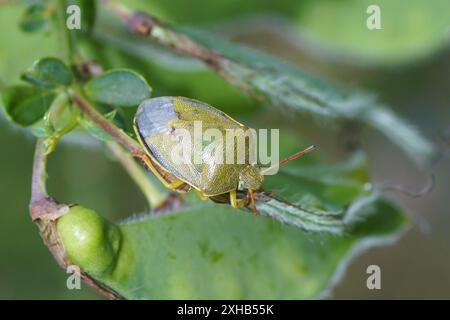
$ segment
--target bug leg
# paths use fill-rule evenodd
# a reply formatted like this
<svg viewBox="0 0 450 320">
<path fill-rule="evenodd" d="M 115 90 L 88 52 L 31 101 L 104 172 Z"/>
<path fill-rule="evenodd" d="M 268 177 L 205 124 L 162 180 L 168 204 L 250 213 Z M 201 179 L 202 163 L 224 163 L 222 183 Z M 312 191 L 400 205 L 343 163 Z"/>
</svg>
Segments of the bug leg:
<svg viewBox="0 0 450 320">
<path fill-rule="evenodd" d="M 175 189 L 184 183 L 184 181 L 177 179 L 177 180 L 170 182 L 172 183 L 166 184 L 167 187 L 171 189 Z"/>
<path fill-rule="evenodd" d="M 196 189 L 197 194 L 200 198 L 200 199 L 205 201 L 209 199 L 209 197 L 205 195 L 201 192 L 197 190 Z"/>
<path fill-rule="evenodd" d="M 247 194 L 250 199 L 252 207 L 252 210 L 255 215 L 259 214 L 258 213 L 258 211 L 257 211 L 255 202 L 253 190 L 252 189 L 248 189 L 248 193 Z"/>
<path fill-rule="evenodd" d="M 163 184 L 166 187 L 173 190 L 180 186 L 184 183 L 183 181 L 179 179 L 175 179 L 171 182 L 167 181 L 158 171 L 155 167 L 155 166 L 150 159 L 146 156 L 142 157 L 140 157 L 141 161 L 143 161 L 146 167 L 150 169 L 150 170 Z"/>
<path fill-rule="evenodd" d="M 233 208 L 239 208 L 247 204 L 247 200 L 246 198 L 239 200 L 237 200 L 236 190 L 232 190 L 234 191 L 230 191 L 230 203 Z"/>
</svg>

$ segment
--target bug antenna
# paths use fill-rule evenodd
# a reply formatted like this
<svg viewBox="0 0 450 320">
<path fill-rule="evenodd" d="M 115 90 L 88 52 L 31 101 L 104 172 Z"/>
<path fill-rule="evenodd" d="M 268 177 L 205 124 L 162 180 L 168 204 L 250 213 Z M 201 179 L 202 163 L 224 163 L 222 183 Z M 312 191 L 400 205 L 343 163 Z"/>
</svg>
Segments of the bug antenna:
<svg viewBox="0 0 450 320">
<path fill-rule="evenodd" d="M 435 178 L 434 174 L 430 174 L 428 178 L 428 182 L 426 186 L 422 188 L 422 190 L 416 192 L 409 190 L 403 186 L 399 185 L 389 185 L 387 184 L 381 185 L 381 191 L 396 191 L 406 195 L 413 198 L 417 198 L 425 195 L 431 192 L 434 188 L 435 182 Z"/>
<path fill-rule="evenodd" d="M 287 162 L 297 158 L 305 154 L 314 150 L 315 149 L 315 145 L 311 145 L 305 149 L 296 153 L 281 161 L 269 167 L 262 170 L 261 169 L 261 174 L 265 174 L 271 170 L 284 164 Z"/>
</svg>

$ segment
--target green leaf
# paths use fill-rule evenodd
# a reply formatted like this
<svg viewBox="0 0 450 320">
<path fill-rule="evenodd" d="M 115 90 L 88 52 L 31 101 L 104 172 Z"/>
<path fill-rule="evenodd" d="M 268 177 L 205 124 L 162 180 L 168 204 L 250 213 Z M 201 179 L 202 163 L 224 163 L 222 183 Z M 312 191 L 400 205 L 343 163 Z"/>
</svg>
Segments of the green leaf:
<svg viewBox="0 0 450 320">
<path fill-rule="evenodd" d="M 36 3 L 29 6 L 25 11 L 20 21 L 19 26 L 23 32 L 34 32 L 49 28 L 49 18 L 48 9 L 45 5 L 40 3 Z"/>
<path fill-rule="evenodd" d="M 151 92 L 151 88 L 147 83 L 145 79 L 137 73 L 129 70 L 119 69 L 114 69 L 96 77 L 88 82 L 84 87 L 84 89 L 89 99 L 95 102 L 121 107 L 137 106 L 142 101 L 150 97 Z"/>
<path fill-rule="evenodd" d="M 335 281 L 338 272 L 358 250 L 391 241 L 406 227 L 407 219 L 401 212 L 365 188 L 366 175 L 364 159 L 359 154 L 347 162 L 331 167 L 318 164 L 291 166 L 284 172 L 268 178 L 267 188 L 285 198 L 275 206 L 261 195 L 256 204 L 261 214 L 256 216 L 247 210 L 234 209 L 228 205 L 198 200 L 195 196 L 185 198 L 186 207 L 167 214 L 151 214 L 116 224 L 109 222 L 91 210 L 80 207 L 73 207 L 68 214 L 59 219 L 57 229 L 69 258 L 98 282 L 124 297 L 132 299 L 296 299 L 317 297 Z M 301 225 L 280 222 L 263 215 L 268 215 L 277 219 L 293 214 Z"/>
<path fill-rule="evenodd" d="M 404 218 L 392 207 L 384 202 L 378 202 L 373 208 L 378 215 L 355 226 L 352 233 L 342 236 L 302 232 L 293 227 L 281 224 L 271 219 L 244 214 L 225 205 L 201 204 L 197 207 L 126 224 L 100 223 L 94 227 L 85 216 L 71 213 L 58 223 L 58 229 L 68 254 L 72 261 L 97 280 L 128 299 L 297 299 L 317 297 L 328 285 L 340 265 L 359 247 L 370 240 L 373 244 L 382 243 L 385 238 L 404 224 Z M 97 215 L 92 214 L 94 220 L 100 220 Z M 75 230 L 83 230 L 78 235 Z"/>
<path fill-rule="evenodd" d="M 103 141 L 107 141 L 111 140 L 111 136 L 107 133 L 100 127 L 87 117 L 83 114 L 79 116 L 79 124 L 90 134 L 96 138 Z M 118 111 L 114 110 L 104 115 L 104 117 L 111 121 L 113 121 L 116 115 L 117 112 Z"/>
<path fill-rule="evenodd" d="M 17 124 L 24 126 L 28 126 L 33 124 L 42 118 L 52 103 L 56 95 L 53 91 L 45 90 L 41 90 L 37 88 L 28 86 L 11 86 L 2 91 L 3 104 L 5 112 L 10 119 Z"/>
<path fill-rule="evenodd" d="M 37 123 L 35 123 L 31 129 L 31 132 L 35 137 L 40 138 L 47 138 L 50 134 L 45 128 L 43 123 L 39 122 Z"/>
<path fill-rule="evenodd" d="M 60 60 L 56 58 L 48 57 L 39 60 L 34 63 L 32 69 L 26 72 L 22 75 L 22 79 L 29 82 L 41 87 L 46 88 L 53 88 L 59 86 L 68 86 L 71 82 L 71 73 L 68 67 Z"/>
</svg>

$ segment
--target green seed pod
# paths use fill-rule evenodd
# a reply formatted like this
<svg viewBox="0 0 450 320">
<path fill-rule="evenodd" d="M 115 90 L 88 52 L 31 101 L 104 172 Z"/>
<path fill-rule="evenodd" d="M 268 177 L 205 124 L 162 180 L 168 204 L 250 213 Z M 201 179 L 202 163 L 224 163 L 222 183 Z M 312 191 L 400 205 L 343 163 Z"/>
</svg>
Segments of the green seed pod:
<svg viewBox="0 0 450 320">
<path fill-rule="evenodd" d="M 71 208 L 69 212 L 57 220 L 57 229 L 69 259 L 83 270 L 93 276 L 100 276 L 113 271 L 117 263 L 117 259 L 121 245 L 121 234 L 119 228 L 106 220 L 94 211 L 77 205 Z"/>
</svg>

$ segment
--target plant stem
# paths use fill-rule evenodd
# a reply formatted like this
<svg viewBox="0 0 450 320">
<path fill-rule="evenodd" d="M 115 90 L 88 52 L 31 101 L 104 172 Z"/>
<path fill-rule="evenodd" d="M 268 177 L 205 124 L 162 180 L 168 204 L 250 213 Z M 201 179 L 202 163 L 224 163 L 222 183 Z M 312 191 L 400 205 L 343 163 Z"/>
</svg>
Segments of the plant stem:
<svg viewBox="0 0 450 320">
<path fill-rule="evenodd" d="M 66 22 L 66 18 L 67 2 L 64 0 L 57 0 L 57 18 L 59 26 L 58 27 L 63 45 L 64 54 L 66 62 L 70 65 L 74 65 L 76 61 L 76 50 L 73 35 L 67 27 Z"/>
<path fill-rule="evenodd" d="M 222 61 L 228 60 L 213 51 L 192 40 L 189 36 L 185 35 L 174 30 L 156 18 L 144 12 L 132 10 L 123 5 L 118 4 L 112 0 L 100 0 L 100 2 L 116 16 L 120 18 L 127 26 L 130 32 L 143 36 L 148 37 L 166 47 L 178 52 L 200 60 L 214 69 L 221 74 L 221 69 L 219 65 Z"/>
<path fill-rule="evenodd" d="M 113 138 L 117 142 L 121 144 L 131 155 L 126 154 L 123 149 L 114 143 L 108 144 L 114 154 L 143 192 L 152 208 L 157 208 L 161 206 L 166 199 L 150 182 L 141 168 L 132 160 L 131 156 L 138 158 L 144 162 L 149 160 L 147 155 L 138 143 L 121 129 L 117 127 L 110 121 L 97 111 L 83 96 L 81 89 L 71 97 L 76 107 L 87 116 Z"/>
<path fill-rule="evenodd" d="M 47 157 L 45 153 L 46 149 L 44 143 L 45 139 L 39 138 L 36 143 L 35 153 L 34 158 L 33 165 L 32 182 L 31 199 L 31 203 L 36 202 L 44 198 L 48 197 L 46 189 L 46 185 L 45 183 L 47 175 L 46 172 L 46 163 Z"/>
<path fill-rule="evenodd" d="M 139 144 L 122 130 L 116 126 L 97 111 L 83 96 L 81 92 L 78 92 L 72 95 L 72 99 L 75 105 L 95 123 L 98 125 L 114 139 L 117 141 L 134 156 L 142 159 L 146 158 L 146 154 Z"/>
<path fill-rule="evenodd" d="M 135 161 L 129 153 L 128 153 L 120 146 L 116 142 L 108 141 L 107 145 L 114 155 L 119 161 L 124 168 L 130 176 L 139 187 L 145 196 L 151 208 L 158 208 L 165 200 L 165 195 L 160 192 L 156 186 L 152 183 L 144 170 Z"/>
<path fill-rule="evenodd" d="M 45 139 L 39 138 L 36 143 L 35 152 L 33 163 L 31 198 L 29 205 L 30 214 L 32 221 L 38 224 L 41 231 L 45 231 L 45 227 L 42 223 L 44 221 L 48 222 L 56 219 L 68 210 L 68 205 L 60 203 L 55 200 L 48 195 L 46 189 L 46 180 L 47 176 L 46 169 L 47 157 Z"/>
<path fill-rule="evenodd" d="M 144 12 L 132 10 L 123 5 L 118 4 L 112 0 L 99 0 L 102 4 L 125 24 L 130 32 L 150 39 L 173 51 L 199 60 L 211 68 L 226 80 L 232 84 L 236 85 L 243 91 L 259 99 L 264 98 L 257 93 L 250 90 L 247 84 L 237 81 L 229 74 L 235 63 L 227 57 L 216 52 L 195 41 L 189 36 L 179 32 L 165 23 L 150 15 Z"/>
</svg>

